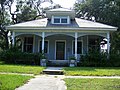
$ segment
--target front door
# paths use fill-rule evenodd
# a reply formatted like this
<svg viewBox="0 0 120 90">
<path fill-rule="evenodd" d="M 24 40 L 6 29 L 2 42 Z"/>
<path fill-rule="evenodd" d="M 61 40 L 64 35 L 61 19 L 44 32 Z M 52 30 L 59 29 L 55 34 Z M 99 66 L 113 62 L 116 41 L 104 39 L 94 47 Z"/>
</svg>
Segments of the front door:
<svg viewBox="0 0 120 90">
<path fill-rule="evenodd" d="M 58 42 L 60 41 L 56 42 L 56 60 L 64 60 L 65 52 L 65 42 L 61 41 L 63 42 Z"/>
</svg>

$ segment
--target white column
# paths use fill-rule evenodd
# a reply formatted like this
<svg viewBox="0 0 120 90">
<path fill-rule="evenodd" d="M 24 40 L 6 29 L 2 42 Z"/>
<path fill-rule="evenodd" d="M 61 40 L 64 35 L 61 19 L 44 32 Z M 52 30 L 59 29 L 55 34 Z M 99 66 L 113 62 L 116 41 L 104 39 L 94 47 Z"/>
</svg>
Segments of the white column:
<svg viewBox="0 0 120 90">
<path fill-rule="evenodd" d="M 89 50 L 88 46 L 89 46 L 88 43 L 89 45 L 88 41 L 89 43 L 88 38 L 88 34 L 87 37 L 87 54 L 88 52 L 88 48 Z"/>
<path fill-rule="evenodd" d="M 45 32 L 42 32 L 42 53 L 44 53 L 44 44 Z"/>
<path fill-rule="evenodd" d="M 107 52 L 109 56 L 110 50 L 110 33 L 108 31 L 107 36 Z"/>
<path fill-rule="evenodd" d="M 33 37 L 33 53 L 35 53 L 35 34 Z"/>
<path fill-rule="evenodd" d="M 75 32 L 75 57 L 77 60 L 77 36 L 78 38 L 77 32 Z"/>
<path fill-rule="evenodd" d="M 12 32 L 12 44 L 14 47 L 15 43 L 15 32 Z"/>
</svg>

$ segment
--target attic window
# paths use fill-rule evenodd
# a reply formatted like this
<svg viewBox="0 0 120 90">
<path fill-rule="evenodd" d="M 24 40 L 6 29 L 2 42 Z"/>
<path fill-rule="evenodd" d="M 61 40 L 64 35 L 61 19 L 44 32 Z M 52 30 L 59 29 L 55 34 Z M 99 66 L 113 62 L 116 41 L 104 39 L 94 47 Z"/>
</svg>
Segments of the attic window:
<svg viewBox="0 0 120 90">
<path fill-rule="evenodd" d="M 69 21 L 69 17 L 53 17 L 52 20 L 52 24 L 69 24 L 70 22 Z"/>
</svg>

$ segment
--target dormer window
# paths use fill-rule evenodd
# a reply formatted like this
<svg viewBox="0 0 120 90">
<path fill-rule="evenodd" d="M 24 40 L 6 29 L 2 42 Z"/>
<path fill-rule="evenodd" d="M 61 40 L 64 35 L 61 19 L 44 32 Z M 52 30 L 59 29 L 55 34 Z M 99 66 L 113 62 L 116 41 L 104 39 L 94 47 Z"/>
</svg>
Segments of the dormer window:
<svg viewBox="0 0 120 90">
<path fill-rule="evenodd" d="M 65 17 L 59 16 L 61 17 L 55 16 L 52 17 L 52 22 L 51 20 L 52 24 L 70 24 L 70 20 L 69 16 L 63 16 Z"/>
</svg>

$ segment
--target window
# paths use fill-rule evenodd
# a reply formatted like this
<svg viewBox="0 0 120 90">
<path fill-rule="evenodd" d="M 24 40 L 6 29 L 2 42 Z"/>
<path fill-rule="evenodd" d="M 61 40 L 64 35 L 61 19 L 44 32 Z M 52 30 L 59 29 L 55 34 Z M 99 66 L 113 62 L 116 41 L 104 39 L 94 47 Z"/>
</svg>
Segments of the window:
<svg viewBox="0 0 120 90">
<path fill-rule="evenodd" d="M 53 18 L 52 23 L 53 24 L 69 24 L 69 17 L 68 16 L 66 17 L 51 17 Z"/>
<path fill-rule="evenodd" d="M 77 43 L 77 54 L 82 54 L 82 43 L 83 42 L 79 41 Z M 75 41 L 73 41 L 73 54 L 75 54 Z"/>
<path fill-rule="evenodd" d="M 67 18 L 61 18 L 61 23 L 67 23 Z"/>
<path fill-rule="evenodd" d="M 60 18 L 54 18 L 54 23 L 60 23 Z"/>
<path fill-rule="evenodd" d="M 24 52 L 27 52 L 32 53 L 33 49 L 33 37 L 25 37 L 24 40 Z"/>
<path fill-rule="evenodd" d="M 48 41 L 45 41 L 44 44 L 44 53 L 48 53 Z M 40 41 L 40 45 L 39 52 L 42 53 L 42 41 Z"/>
</svg>

